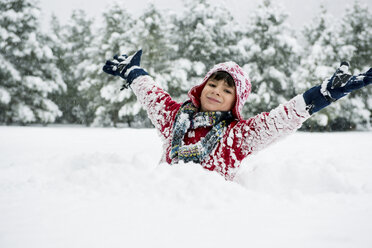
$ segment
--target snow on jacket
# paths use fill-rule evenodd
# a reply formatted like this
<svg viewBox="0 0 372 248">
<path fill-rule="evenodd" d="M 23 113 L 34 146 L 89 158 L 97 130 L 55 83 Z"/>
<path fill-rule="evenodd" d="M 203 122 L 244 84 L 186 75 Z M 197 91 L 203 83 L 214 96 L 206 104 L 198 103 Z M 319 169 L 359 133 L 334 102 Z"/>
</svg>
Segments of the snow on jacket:
<svg viewBox="0 0 372 248">
<path fill-rule="evenodd" d="M 286 103 L 280 105 L 269 112 L 265 112 L 257 115 L 246 120 L 242 118 L 241 112 L 244 104 L 247 99 L 251 89 L 251 84 L 248 76 L 238 65 L 233 62 L 226 62 L 214 66 L 206 75 L 201 84 L 194 87 L 189 91 L 188 96 L 195 106 L 200 107 L 200 96 L 205 84 L 213 73 L 219 71 L 224 71 L 229 73 L 234 79 L 236 91 L 236 103 L 232 110 L 233 114 L 236 119 L 225 128 L 224 135 L 213 151 L 201 162 L 201 166 L 209 170 L 216 171 L 222 175 L 228 180 L 233 180 L 242 160 L 252 153 L 262 149 L 280 138 L 297 130 L 302 124 L 310 116 L 306 109 L 305 103 L 302 95 L 298 95 Z M 170 164 L 174 162 L 170 157 L 173 130 L 173 125 L 177 113 L 182 104 L 173 100 L 170 95 L 158 86 L 150 76 L 140 76 L 134 80 L 131 86 L 139 101 L 146 110 L 150 119 L 158 131 L 163 139 L 163 154 L 161 162 L 166 162 Z M 195 144 L 209 132 L 210 128 L 201 127 L 196 129 L 187 131 L 183 140 L 185 145 Z"/>
</svg>

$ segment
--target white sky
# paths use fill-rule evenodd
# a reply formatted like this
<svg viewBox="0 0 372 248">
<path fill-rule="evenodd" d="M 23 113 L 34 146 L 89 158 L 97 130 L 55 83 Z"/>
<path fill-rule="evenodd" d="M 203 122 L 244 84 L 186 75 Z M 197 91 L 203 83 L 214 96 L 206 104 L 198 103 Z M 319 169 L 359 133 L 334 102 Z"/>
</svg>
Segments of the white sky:
<svg viewBox="0 0 372 248">
<path fill-rule="evenodd" d="M 354 1 L 352 0 L 276 0 L 276 2 L 281 2 L 289 14 L 289 22 L 296 28 L 301 28 L 305 22 L 310 21 L 319 11 L 320 3 L 327 7 L 330 13 L 336 16 L 344 13 L 345 8 L 352 5 Z M 42 22 L 44 27 L 47 27 L 52 13 L 56 14 L 63 23 L 68 20 L 72 10 L 75 9 L 84 9 L 88 14 L 96 19 L 100 18 L 101 12 L 111 4 L 114 0 L 40 0 L 42 11 Z M 181 11 L 183 7 L 183 0 L 137 0 L 133 1 L 123 0 L 115 0 L 118 2 L 125 3 L 129 11 L 133 13 L 141 13 L 142 9 L 150 2 L 154 2 L 159 7 L 163 9 L 170 9 L 174 11 Z M 220 2 L 228 7 L 236 17 L 237 20 L 244 23 L 250 10 L 254 9 L 261 0 L 212 0 L 215 2 Z M 367 4 L 368 8 L 372 10 L 372 0 L 359 0 L 362 4 Z"/>
</svg>

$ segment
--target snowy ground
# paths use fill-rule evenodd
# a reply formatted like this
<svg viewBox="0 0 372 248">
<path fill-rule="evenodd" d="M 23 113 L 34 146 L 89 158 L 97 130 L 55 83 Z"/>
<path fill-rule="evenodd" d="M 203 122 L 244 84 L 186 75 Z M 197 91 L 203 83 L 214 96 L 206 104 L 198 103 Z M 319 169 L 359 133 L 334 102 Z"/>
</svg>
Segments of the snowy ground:
<svg viewBox="0 0 372 248">
<path fill-rule="evenodd" d="M 171 167 L 164 164 L 158 165 L 162 145 L 154 130 L 47 127 L 0 127 L 0 248 L 58 248 L 187 247 L 238 247 L 333 248 L 368 248 L 372 247 L 372 149 L 372 132 L 327 133 L 323 134 L 297 133 L 277 143 L 245 161 L 237 182 L 228 182 L 216 173 L 207 171 L 195 164 L 184 164 Z"/>
</svg>

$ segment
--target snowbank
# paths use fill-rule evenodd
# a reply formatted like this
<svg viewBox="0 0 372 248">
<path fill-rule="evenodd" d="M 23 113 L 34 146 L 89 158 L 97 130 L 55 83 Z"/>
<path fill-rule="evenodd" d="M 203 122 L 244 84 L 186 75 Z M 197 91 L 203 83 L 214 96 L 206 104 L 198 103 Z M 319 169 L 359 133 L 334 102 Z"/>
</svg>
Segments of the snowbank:
<svg viewBox="0 0 372 248">
<path fill-rule="evenodd" d="M 372 210 L 372 170 L 370 153 L 372 132 L 338 133 L 297 133 L 273 145 L 267 149 L 247 159 L 237 177 L 237 182 L 228 182 L 216 173 L 207 171 L 196 164 L 183 164 L 172 166 L 158 163 L 161 151 L 161 143 L 154 130 L 81 128 L 54 127 L 50 128 L 28 127 L 0 127 L 0 247 L 12 248 L 21 247 L 36 248 L 51 247 L 88 248 L 101 247 L 285 247 L 338 247 L 372 247 Z"/>
</svg>

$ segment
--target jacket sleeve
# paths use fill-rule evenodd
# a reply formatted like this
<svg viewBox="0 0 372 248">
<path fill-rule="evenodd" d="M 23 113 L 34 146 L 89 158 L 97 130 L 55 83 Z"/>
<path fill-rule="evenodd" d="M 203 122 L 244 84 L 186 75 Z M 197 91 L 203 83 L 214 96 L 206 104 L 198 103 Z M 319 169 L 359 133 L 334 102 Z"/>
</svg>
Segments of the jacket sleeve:
<svg viewBox="0 0 372 248">
<path fill-rule="evenodd" d="M 235 150 L 237 150 L 238 159 L 241 160 L 252 153 L 260 150 L 282 137 L 294 132 L 302 126 L 302 123 L 308 119 L 310 115 L 306 109 L 306 105 L 302 95 L 298 95 L 286 103 L 279 106 L 269 112 L 264 112 L 247 120 L 239 121 L 231 131 L 230 136 L 230 144 L 235 146 Z M 235 140 L 231 140 L 233 136 Z"/>
<path fill-rule="evenodd" d="M 135 79 L 131 85 L 131 87 L 141 105 L 144 107 L 147 112 L 149 118 L 153 124 L 160 133 L 164 138 L 168 138 L 172 133 L 173 123 L 178 110 L 180 108 L 181 104 L 173 100 L 170 95 L 161 88 L 157 86 L 152 77 L 145 75 L 147 76 L 141 76 Z"/>
</svg>

